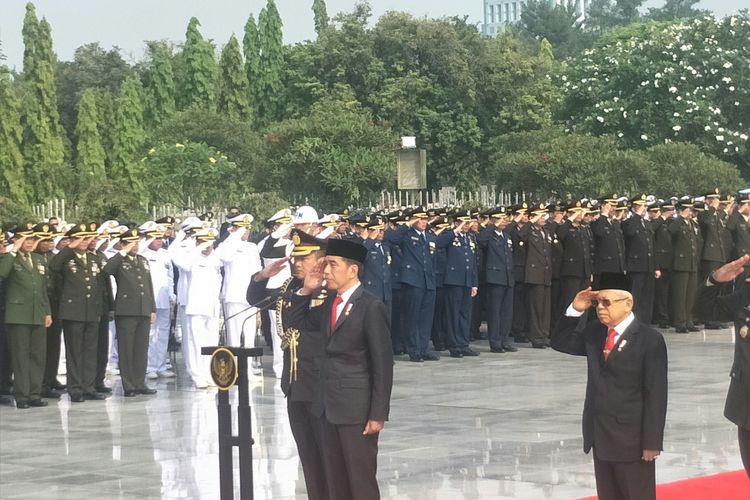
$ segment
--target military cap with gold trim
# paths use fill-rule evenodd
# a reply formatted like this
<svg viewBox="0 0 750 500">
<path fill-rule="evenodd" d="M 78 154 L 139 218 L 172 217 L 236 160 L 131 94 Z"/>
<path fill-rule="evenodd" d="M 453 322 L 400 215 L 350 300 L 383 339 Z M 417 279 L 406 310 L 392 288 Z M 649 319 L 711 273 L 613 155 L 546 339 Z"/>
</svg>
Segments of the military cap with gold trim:
<svg viewBox="0 0 750 500">
<path fill-rule="evenodd" d="M 254 218 L 251 214 L 242 213 L 243 214 L 238 214 L 226 220 L 234 227 L 238 227 L 251 228 Z"/>
<path fill-rule="evenodd" d="M 33 226 L 33 236 L 37 237 L 43 240 L 47 239 L 51 239 L 54 235 L 53 228 L 49 224 L 45 223 L 41 223 Z"/>
<path fill-rule="evenodd" d="M 512 205 L 509 209 L 509 211 L 514 215 L 523 214 L 528 212 L 528 208 L 529 208 L 528 204 L 525 202 L 523 202 L 518 204 Z"/>
<path fill-rule="evenodd" d="M 489 217 L 496 219 L 500 219 L 509 217 L 508 209 L 504 206 L 499 206 L 491 209 L 485 212 Z"/>
<path fill-rule="evenodd" d="M 137 228 L 132 228 L 127 230 L 118 236 L 121 242 L 128 242 L 139 241 L 141 234 Z"/>
<path fill-rule="evenodd" d="M 697 211 L 702 212 L 700 211 L 705 211 L 705 201 L 701 200 L 695 200 L 693 204 L 693 208 Z"/>
<path fill-rule="evenodd" d="M 633 205 L 647 205 L 648 203 L 648 196 L 645 194 L 640 194 L 630 198 L 629 202 Z"/>
<path fill-rule="evenodd" d="M 159 225 L 154 221 L 148 221 L 141 225 L 138 229 L 140 234 L 150 238 L 163 238 L 165 233 L 163 226 Z"/>
<path fill-rule="evenodd" d="M 93 224 L 94 228 L 91 228 L 91 225 L 81 223 L 74 225 L 71 229 L 66 232 L 65 236 L 75 238 L 87 237 L 94 236 L 96 233 L 97 224 Z"/>
<path fill-rule="evenodd" d="M 336 213 L 342 221 L 347 221 L 349 218 L 350 212 L 348 208 L 344 208 Z"/>
<path fill-rule="evenodd" d="M 382 216 L 376 215 L 372 215 L 370 219 L 366 226 L 368 229 L 375 230 L 380 230 L 385 229 L 386 225 L 386 220 Z"/>
<path fill-rule="evenodd" d="M 327 244 L 327 240 L 319 239 L 304 232 L 298 229 L 292 229 L 291 234 L 291 239 L 293 246 L 291 253 L 291 257 L 304 257 L 320 250 L 325 250 Z"/>
<path fill-rule="evenodd" d="M 342 219 L 340 215 L 335 213 L 333 214 L 329 214 L 324 216 L 321 220 L 321 225 L 326 228 L 334 228 L 338 226 Z"/>
<path fill-rule="evenodd" d="M 390 212 L 386 215 L 387 219 L 391 222 L 396 222 L 403 218 L 403 211 L 399 209 Z"/>
<path fill-rule="evenodd" d="M 34 237 L 34 223 L 23 223 L 25 224 L 20 224 L 14 227 L 11 231 L 14 233 L 14 237 Z"/>
<path fill-rule="evenodd" d="M 161 218 L 160 218 L 155 221 L 158 224 L 164 224 L 169 225 L 173 224 L 177 221 L 174 217 L 170 216 L 165 216 Z"/>
<path fill-rule="evenodd" d="M 406 210 L 405 209 L 404 216 L 410 219 L 413 218 L 427 218 L 428 216 L 426 210 L 422 207 L 414 207 Z"/>
<path fill-rule="evenodd" d="M 349 219 L 349 223 L 362 227 L 365 227 L 369 221 L 369 217 L 363 213 L 358 213 L 356 214 L 350 215 Z"/>
<path fill-rule="evenodd" d="M 468 222 L 472 220 L 472 215 L 471 210 L 467 209 L 458 209 L 453 212 L 449 214 L 449 218 L 455 221 Z"/>
<path fill-rule="evenodd" d="M 599 199 L 601 203 L 602 202 L 605 202 L 615 204 L 618 202 L 619 198 L 617 194 L 618 193 L 614 193 L 610 196 L 605 196 Z"/>
<path fill-rule="evenodd" d="M 703 195 L 706 198 L 715 198 L 720 199 L 721 197 L 720 191 L 718 187 L 713 190 L 708 192 Z"/>
<path fill-rule="evenodd" d="M 218 236 L 218 231 L 213 228 L 206 228 L 198 230 L 194 234 L 195 238 L 200 241 L 206 242 L 210 241 L 214 241 Z"/>
<path fill-rule="evenodd" d="M 449 227 L 450 225 L 445 217 L 439 216 L 441 217 L 438 217 L 429 224 L 435 229 L 445 229 Z"/>
<path fill-rule="evenodd" d="M 679 210 L 681 210 L 694 207 L 694 201 L 692 197 L 688 196 L 682 196 L 675 204 L 675 208 Z"/>
<path fill-rule="evenodd" d="M 268 219 L 266 223 L 274 224 L 278 223 L 281 224 L 290 223 L 292 219 L 292 214 L 290 209 L 281 209 Z"/>
<path fill-rule="evenodd" d="M 559 202 L 555 202 L 548 204 L 546 207 L 547 212 L 551 213 L 560 212 L 564 212 L 566 207 Z"/>
<path fill-rule="evenodd" d="M 577 201 L 569 203 L 566 207 L 566 211 L 571 212 L 581 212 L 586 210 L 585 204 L 580 200 Z"/>
<path fill-rule="evenodd" d="M 735 200 L 737 203 L 741 204 L 750 202 L 750 192 L 742 192 L 745 190 L 743 190 L 736 195 Z"/>
<path fill-rule="evenodd" d="M 534 215 L 538 215 L 545 214 L 547 211 L 547 206 L 543 203 L 539 202 L 541 203 L 536 203 L 531 206 L 530 209 L 530 214 Z"/>
</svg>

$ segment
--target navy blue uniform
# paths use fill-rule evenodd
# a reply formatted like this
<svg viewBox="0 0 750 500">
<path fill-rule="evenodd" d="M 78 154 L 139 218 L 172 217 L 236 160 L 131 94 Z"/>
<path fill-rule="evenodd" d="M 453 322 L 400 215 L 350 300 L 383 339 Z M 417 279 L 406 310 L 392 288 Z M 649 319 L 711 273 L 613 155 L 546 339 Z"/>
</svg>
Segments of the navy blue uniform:
<svg viewBox="0 0 750 500">
<path fill-rule="evenodd" d="M 445 313 L 444 283 L 446 264 L 446 249 L 442 248 L 438 245 L 435 252 L 435 270 L 436 292 L 435 305 L 433 318 L 432 337 L 433 345 L 436 351 L 445 351 L 447 343 L 447 331 Z M 436 242 L 440 236 L 436 235 Z"/>
<path fill-rule="evenodd" d="M 476 252 L 474 243 L 466 233 L 446 230 L 438 236 L 436 243 L 439 249 L 445 249 L 446 255 L 446 263 L 443 288 L 444 298 L 445 321 L 447 346 L 452 354 L 461 354 L 469 349 L 469 327 L 471 311 L 471 290 L 478 287 L 478 281 L 476 261 Z"/>
<path fill-rule="evenodd" d="M 386 305 L 386 311 L 390 318 L 390 307 L 392 299 L 391 274 L 390 268 L 391 258 L 389 246 L 379 241 L 371 239 L 366 239 L 361 242 L 368 250 L 368 252 L 361 276 L 361 282 L 366 290 Z"/>
<path fill-rule="evenodd" d="M 513 299 L 515 279 L 514 275 L 513 252 L 513 243 L 508 233 L 497 231 L 494 225 L 489 225 L 478 234 L 477 241 L 484 254 L 484 268 L 482 274 L 486 283 L 487 301 L 487 317 L 488 335 L 490 347 L 493 351 L 500 351 L 510 346 L 509 336 L 511 329 L 513 314 Z"/>
<path fill-rule="evenodd" d="M 421 233 L 405 225 L 385 232 L 385 240 L 391 245 L 400 247 L 402 255 L 401 269 L 402 321 L 404 335 L 407 339 L 407 350 L 411 358 L 417 360 L 428 356 L 429 343 L 431 335 L 435 303 L 436 284 L 435 273 L 435 254 L 436 248 L 435 237 L 428 231 Z"/>
<path fill-rule="evenodd" d="M 407 352 L 407 345 L 406 338 L 403 332 L 402 298 L 401 291 L 401 282 L 400 284 L 402 254 L 400 246 L 395 246 L 389 245 L 391 258 L 390 269 L 390 280 L 392 292 L 391 315 L 391 335 L 394 354 L 403 354 Z"/>
</svg>

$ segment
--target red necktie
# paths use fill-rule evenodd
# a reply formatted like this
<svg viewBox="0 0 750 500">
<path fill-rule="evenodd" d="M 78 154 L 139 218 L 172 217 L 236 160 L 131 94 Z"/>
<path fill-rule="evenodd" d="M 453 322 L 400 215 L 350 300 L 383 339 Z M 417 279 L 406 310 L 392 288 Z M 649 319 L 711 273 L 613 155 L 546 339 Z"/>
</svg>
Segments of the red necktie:
<svg viewBox="0 0 750 500">
<path fill-rule="evenodd" d="M 614 348 L 615 344 L 615 339 L 617 332 L 611 327 L 608 331 L 608 335 L 604 347 L 604 356 L 606 361 L 611 352 Z"/>
<path fill-rule="evenodd" d="M 331 315 L 331 319 L 330 328 L 332 333 L 337 321 L 337 308 L 343 301 L 341 296 L 337 295 L 334 300 L 332 304 Z"/>
</svg>

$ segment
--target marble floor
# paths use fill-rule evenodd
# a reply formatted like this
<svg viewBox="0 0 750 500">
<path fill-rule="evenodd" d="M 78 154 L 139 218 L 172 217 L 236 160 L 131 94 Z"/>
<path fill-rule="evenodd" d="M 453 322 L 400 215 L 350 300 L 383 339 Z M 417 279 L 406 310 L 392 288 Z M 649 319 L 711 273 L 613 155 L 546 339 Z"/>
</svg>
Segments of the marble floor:
<svg viewBox="0 0 750 500">
<path fill-rule="evenodd" d="M 391 419 L 380 438 L 379 476 L 383 499 L 573 499 L 595 493 L 592 459 L 582 453 L 580 421 L 586 373 L 585 359 L 522 347 L 514 354 L 490 354 L 486 342 L 475 343 L 482 356 L 420 364 L 396 362 Z M 0 499 L 218 499 L 217 421 L 214 390 L 194 390 L 184 377 L 157 381 L 158 395 L 123 399 L 118 379 L 113 379 L 114 395 L 106 401 L 71 405 L 66 396 L 46 408 L 21 411 L 9 406 L 0 406 Z M 735 427 L 721 416 L 732 357 L 732 336 L 728 330 L 681 335 L 667 333 L 670 384 L 665 449 L 656 466 L 659 483 L 741 468 Z M 255 499 L 306 499 L 304 484 L 286 415 L 284 398 L 270 372 L 270 358 L 265 358 L 266 375 L 252 381 Z"/>
</svg>

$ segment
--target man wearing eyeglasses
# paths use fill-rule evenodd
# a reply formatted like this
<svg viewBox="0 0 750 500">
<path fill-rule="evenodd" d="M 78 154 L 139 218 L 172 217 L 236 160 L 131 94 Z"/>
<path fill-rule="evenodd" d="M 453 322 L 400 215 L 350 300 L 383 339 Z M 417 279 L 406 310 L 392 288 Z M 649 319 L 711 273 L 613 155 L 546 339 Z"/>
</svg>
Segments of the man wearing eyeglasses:
<svg viewBox="0 0 750 500">
<path fill-rule="evenodd" d="M 649 326 L 640 323 L 633 313 L 633 300 L 624 278 L 601 280 L 598 291 L 588 288 L 578 293 L 557 326 L 551 340 L 552 347 L 558 351 L 587 358 L 588 378 L 583 414 L 584 453 L 594 450 L 594 465 L 598 498 L 602 500 L 644 500 L 655 499 L 655 461 L 663 447 L 663 436 L 667 404 L 667 356 L 665 343 L 661 334 Z M 578 319 L 591 307 L 595 308 L 598 319 L 580 328 Z"/>
</svg>

